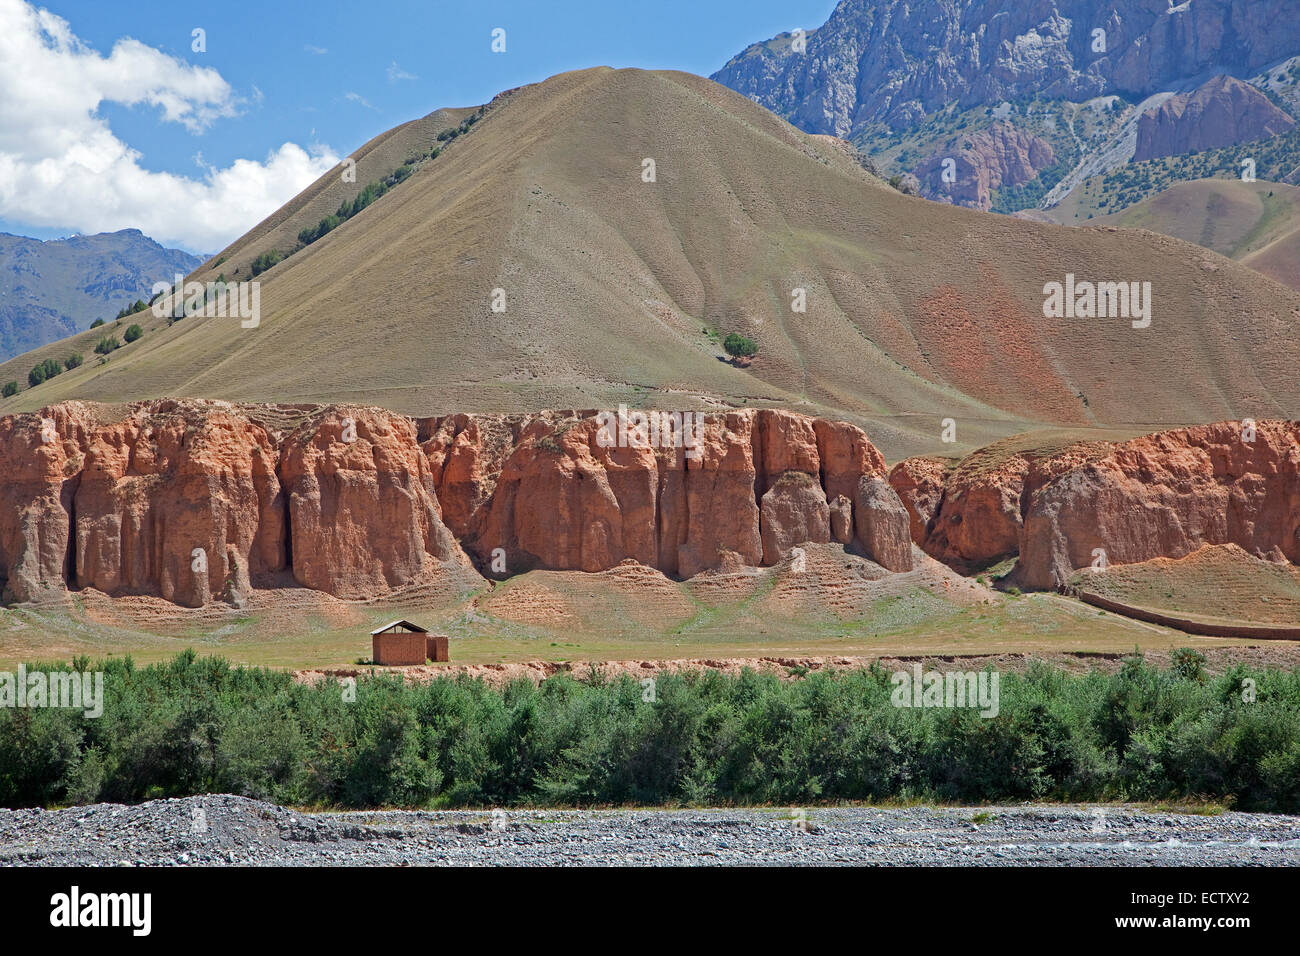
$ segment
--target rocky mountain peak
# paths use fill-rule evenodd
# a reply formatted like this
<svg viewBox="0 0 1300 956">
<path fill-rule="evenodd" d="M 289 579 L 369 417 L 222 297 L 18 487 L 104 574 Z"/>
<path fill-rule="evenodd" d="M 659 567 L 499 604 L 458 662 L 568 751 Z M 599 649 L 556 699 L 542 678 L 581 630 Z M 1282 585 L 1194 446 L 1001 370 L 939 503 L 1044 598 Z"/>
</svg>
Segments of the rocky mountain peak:
<svg viewBox="0 0 1300 956">
<path fill-rule="evenodd" d="M 911 127 L 933 111 L 954 102 L 963 108 L 1036 95 L 1081 100 L 1112 92 L 1139 99 L 1159 90 L 1182 88 L 1213 72 L 1244 75 L 1300 50 L 1300 23 L 1291 0 L 1114 0 L 842 0 L 824 25 L 803 35 L 787 34 L 746 48 L 712 76 L 807 131 L 849 138 L 870 124 L 882 123 L 896 130 Z"/>
<path fill-rule="evenodd" d="M 1139 122 L 1137 146 L 1133 161 L 1140 161 L 1253 141 L 1285 132 L 1295 126 L 1295 121 L 1252 86 L 1230 76 L 1218 75 L 1192 92 L 1171 97 L 1158 107 L 1143 114 Z"/>
</svg>

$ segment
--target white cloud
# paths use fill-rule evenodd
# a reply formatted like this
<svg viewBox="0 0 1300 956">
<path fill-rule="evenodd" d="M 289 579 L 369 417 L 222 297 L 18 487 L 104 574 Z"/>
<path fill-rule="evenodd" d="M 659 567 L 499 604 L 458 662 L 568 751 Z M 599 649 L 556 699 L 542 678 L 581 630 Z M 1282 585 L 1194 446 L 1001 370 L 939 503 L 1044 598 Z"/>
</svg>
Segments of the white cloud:
<svg viewBox="0 0 1300 956">
<path fill-rule="evenodd" d="M 237 115 L 237 102 L 231 87 L 215 69 L 195 67 L 128 37 L 118 40 L 107 57 L 81 43 L 66 20 L 21 0 L 0 0 L 0 217 L 40 228 L 70 228 L 88 233 L 135 227 L 156 239 L 204 252 L 219 250 L 340 161 L 327 147 L 304 148 L 289 142 L 269 151 L 264 160 L 239 159 L 223 170 L 204 165 L 201 179 L 145 169 L 142 154 L 116 137 L 98 111 L 103 103 L 157 107 L 161 120 L 198 133 L 220 119 Z"/>
<path fill-rule="evenodd" d="M 402 69 L 394 60 L 387 69 L 387 77 L 390 84 L 400 81 L 409 81 L 418 79 L 419 77 Z"/>
<path fill-rule="evenodd" d="M 354 102 L 368 109 L 375 110 L 376 108 L 367 100 L 359 94 L 353 91 L 349 91 L 344 98 L 349 101 Z"/>
<path fill-rule="evenodd" d="M 309 44 L 308 44 L 303 47 L 305 51 L 314 55 L 325 55 L 329 51 L 325 48 Z"/>
</svg>

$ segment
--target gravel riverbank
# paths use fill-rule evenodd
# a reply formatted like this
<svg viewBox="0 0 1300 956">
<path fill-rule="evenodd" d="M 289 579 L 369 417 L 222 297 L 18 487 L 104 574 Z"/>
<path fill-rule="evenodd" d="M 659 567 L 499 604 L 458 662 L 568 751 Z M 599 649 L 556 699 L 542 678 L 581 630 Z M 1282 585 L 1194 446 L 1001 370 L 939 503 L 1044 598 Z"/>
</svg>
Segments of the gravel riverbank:
<svg viewBox="0 0 1300 956">
<path fill-rule="evenodd" d="M 817 808 L 809 809 L 389 811 L 306 813 L 236 796 L 216 795 L 123 806 L 107 804 L 58 810 L 0 810 L 0 865 L 604 865 L 1206 865 L 1300 865 L 1300 817 L 1228 813 L 1212 816 L 1173 813 L 1123 806 L 1025 806 L 985 808 Z"/>
</svg>

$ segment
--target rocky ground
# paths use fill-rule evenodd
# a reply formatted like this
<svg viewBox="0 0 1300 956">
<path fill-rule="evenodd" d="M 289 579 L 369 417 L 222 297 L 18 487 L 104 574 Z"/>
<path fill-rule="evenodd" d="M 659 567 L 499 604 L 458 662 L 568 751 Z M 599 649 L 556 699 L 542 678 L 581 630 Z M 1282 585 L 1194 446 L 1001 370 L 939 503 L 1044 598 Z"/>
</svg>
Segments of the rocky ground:
<svg viewBox="0 0 1300 956">
<path fill-rule="evenodd" d="M 926 670 L 978 671 L 990 667 L 999 672 L 1024 672 L 1037 661 L 1077 674 L 1094 669 L 1109 673 L 1118 672 L 1128 652 L 1085 652 L 1079 653 L 903 655 L 857 656 L 803 656 L 575 661 L 520 661 L 484 664 L 436 664 L 381 668 L 384 674 L 398 674 L 420 684 L 439 678 L 465 676 L 482 680 L 499 687 L 522 677 L 537 682 L 563 672 L 582 680 L 594 672 L 609 680 L 625 674 L 638 678 L 711 669 L 735 676 L 747 669 L 791 680 L 804 671 L 867 669 L 877 663 L 888 672 L 907 669 L 920 662 Z M 1253 667 L 1300 668 L 1300 643 L 1291 641 L 1267 641 L 1257 645 L 1203 648 L 1206 672 L 1217 675 L 1240 663 Z M 310 669 L 293 671 L 295 679 L 308 684 L 329 678 L 358 677 L 377 671 L 370 665 L 335 669 Z M 1171 651 L 1151 648 L 1143 653 L 1148 664 L 1165 670 L 1171 666 Z"/>
<path fill-rule="evenodd" d="M 880 808 L 647 810 L 411 811 L 304 813 L 241 797 L 222 795 L 149 802 L 138 806 L 98 805 L 58 810 L 0 810 L 0 865 L 611 865 L 1205 865 L 1300 865 L 1300 817 L 1235 813 L 1205 816 L 1119 806 L 1022 806 L 999 808 Z"/>
</svg>

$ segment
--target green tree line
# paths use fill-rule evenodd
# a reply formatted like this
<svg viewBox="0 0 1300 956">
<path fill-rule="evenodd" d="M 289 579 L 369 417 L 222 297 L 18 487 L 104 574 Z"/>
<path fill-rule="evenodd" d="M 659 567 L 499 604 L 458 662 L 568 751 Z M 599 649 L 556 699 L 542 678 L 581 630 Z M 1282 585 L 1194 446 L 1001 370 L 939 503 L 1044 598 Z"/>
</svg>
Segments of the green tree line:
<svg viewBox="0 0 1300 956">
<path fill-rule="evenodd" d="M 1241 668 L 1207 678 L 1192 651 L 1163 671 L 1134 656 L 1116 673 L 1072 674 L 1037 662 L 1022 674 L 1002 673 L 999 715 L 985 719 L 972 709 L 911 709 L 892 706 L 890 674 L 880 668 L 776 675 L 704 671 L 659 676 L 652 696 L 635 679 L 557 675 L 537 685 L 523 679 L 499 688 L 464 676 L 415 684 L 382 674 L 358 680 L 351 702 L 335 680 L 305 686 L 282 671 L 231 667 L 226 661 L 186 652 L 167 662 L 141 668 L 122 658 L 95 665 L 81 658 L 74 668 L 105 671 L 103 716 L 92 720 L 73 710 L 0 708 L 0 804 L 17 807 L 157 798 L 226 791 L 288 804 L 343 807 L 652 804 L 779 804 L 894 799 L 959 801 L 1220 799 L 1247 810 L 1300 812 L 1300 672 Z M 1253 700 L 1242 692 L 1254 680 Z"/>
</svg>

